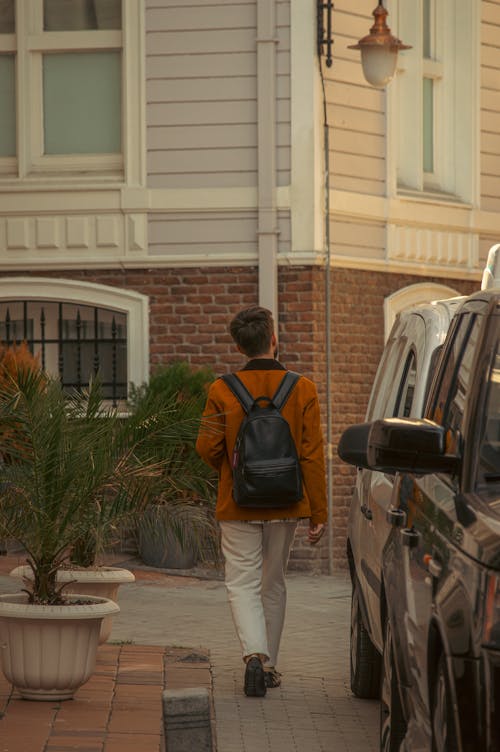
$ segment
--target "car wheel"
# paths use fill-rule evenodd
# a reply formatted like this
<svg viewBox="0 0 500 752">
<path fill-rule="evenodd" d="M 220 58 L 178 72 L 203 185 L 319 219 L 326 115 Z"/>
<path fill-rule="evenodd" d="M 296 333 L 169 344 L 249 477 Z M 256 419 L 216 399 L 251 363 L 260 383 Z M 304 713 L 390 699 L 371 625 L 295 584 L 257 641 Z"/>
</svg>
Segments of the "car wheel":
<svg viewBox="0 0 500 752">
<path fill-rule="evenodd" d="M 382 664 L 381 686 L 380 693 L 381 700 L 380 707 L 380 752 L 398 752 L 406 732 L 406 725 L 403 714 L 399 692 L 394 661 L 392 633 L 390 621 L 388 618 L 385 623 L 384 638 L 384 650 Z"/>
<path fill-rule="evenodd" d="M 352 591 L 351 612 L 350 657 L 350 667 L 351 689 L 355 696 L 360 698 L 371 699 L 379 697 L 380 685 L 381 656 L 374 646 L 364 625 L 360 606 L 358 584 L 354 582 Z"/>
<path fill-rule="evenodd" d="M 446 663 L 445 655 L 441 654 L 438 664 L 437 671 L 431 695 L 432 720 L 433 752 L 457 752 L 458 748 L 450 687 Z"/>
</svg>

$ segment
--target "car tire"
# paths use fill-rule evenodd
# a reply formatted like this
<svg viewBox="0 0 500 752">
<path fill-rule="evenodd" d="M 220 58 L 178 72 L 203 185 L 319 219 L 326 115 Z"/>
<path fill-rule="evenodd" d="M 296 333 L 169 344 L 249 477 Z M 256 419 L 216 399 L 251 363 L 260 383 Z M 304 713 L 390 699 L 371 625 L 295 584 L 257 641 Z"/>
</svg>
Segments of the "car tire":
<svg viewBox="0 0 500 752">
<path fill-rule="evenodd" d="M 449 678 L 447 668 L 445 655 L 442 653 L 439 659 L 435 678 L 431 693 L 432 703 L 431 702 L 432 722 L 432 748 L 433 752 L 458 752 L 458 747 Z"/>
<path fill-rule="evenodd" d="M 379 698 L 380 686 L 381 656 L 373 644 L 363 621 L 360 605 L 359 587 L 356 580 L 353 584 L 351 603 L 350 664 L 350 676 L 351 690 L 356 697 L 367 699 Z"/>
<path fill-rule="evenodd" d="M 400 746 L 406 734 L 406 725 L 403 714 L 398 685 L 394 659 L 392 632 L 390 620 L 388 618 L 385 623 L 384 636 L 384 650 L 382 664 L 380 691 L 380 752 L 399 752 Z"/>
</svg>

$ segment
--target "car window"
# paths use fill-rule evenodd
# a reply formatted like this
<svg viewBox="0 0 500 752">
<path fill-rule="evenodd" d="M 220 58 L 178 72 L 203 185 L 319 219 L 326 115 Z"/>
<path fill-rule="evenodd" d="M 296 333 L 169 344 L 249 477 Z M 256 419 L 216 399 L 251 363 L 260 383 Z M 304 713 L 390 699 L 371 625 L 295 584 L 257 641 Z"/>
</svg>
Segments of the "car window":
<svg viewBox="0 0 500 752">
<path fill-rule="evenodd" d="M 401 366 L 401 362 L 406 344 L 406 338 L 399 337 L 388 341 L 384 350 L 377 372 L 372 390 L 366 418 L 367 422 L 390 414 L 390 398 L 393 393 L 394 378 L 396 374 Z"/>
<path fill-rule="evenodd" d="M 488 381 L 488 386 L 486 404 L 480 448 L 479 465 L 479 481 L 494 482 L 500 482 L 500 345 L 498 342 Z"/>
<path fill-rule="evenodd" d="M 461 410 L 460 405 L 463 398 L 463 389 L 469 375 L 469 366 L 467 360 L 459 379 L 457 377 L 467 342 L 476 318 L 475 314 L 465 314 L 458 318 L 451 334 L 451 342 L 448 348 L 445 367 L 441 375 L 437 393 L 433 403 L 430 417 L 438 423 L 449 427 L 452 413 L 456 415 Z"/>
<path fill-rule="evenodd" d="M 415 351 L 411 350 L 407 357 L 394 408 L 392 412 L 392 417 L 410 417 L 415 390 L 417 369 L 417 363 Z"/>
<path fill-rule="evenodd" d="M 481 317 L 475 317 L 469 329 L 467 337 L 462 351 L 462 355 L 457 372 L 457 376 L 451 388 L 446 412 L 444 418 L 444 425 L 453 430 L 460 430 L 462 426 L 463 418 L 465 410 L 467 397 L 472 380 L 473 370 L 472 371 L 474 357 L 477 347 L 477 341 L 480 331 L 481 321 Z"/>
<path fill-rule="evenodd" d="M 443 345 L 439 345 L 433 352 L 431 356 L 425 389 L 424 398 L 424 405 L 426 404 L 431 388 L 433 380 L 436 374 L 438 362 L 440 357 L 443 350 Z"/>
</svg>

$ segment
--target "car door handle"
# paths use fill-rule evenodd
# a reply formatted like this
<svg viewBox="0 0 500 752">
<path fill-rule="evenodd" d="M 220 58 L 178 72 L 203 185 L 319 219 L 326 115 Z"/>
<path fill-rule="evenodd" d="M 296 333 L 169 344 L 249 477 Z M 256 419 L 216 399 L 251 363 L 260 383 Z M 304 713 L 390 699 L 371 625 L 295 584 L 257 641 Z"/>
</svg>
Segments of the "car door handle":
<svg viewBox="0 0 500 752">
<path fill-rule="evenodd" d="M 369 521 L 373 520 L 373 515 L 371 510 L 365 505 L 363 505 L 365 504 L 361 505 L 360 510 L 363 515 Z"/>
<path fill-rule="evenodd" d="M 442 566 L 439 561 L 438 561 L 429 554 L 426 554 L 423 558 L 425 564 L 428 571 L 433 578 L 439 578 L 442 572 Z"/>
<path fill-rule="evenodd" d="M 386 521 L 391 525 L 395 527 L 401 528 L 405 526 L 407 517 L 405 511 L 399 508 L 395 508 L 390 506 L 386 513 Z"/>
<path fill-rule="evenodd" d="M 418 546 L 420 538 L 420 533 L 412 528 L 405 528 L 401 530 L 402 541 L 403 545 L 412 548 Z"/>
</svg>

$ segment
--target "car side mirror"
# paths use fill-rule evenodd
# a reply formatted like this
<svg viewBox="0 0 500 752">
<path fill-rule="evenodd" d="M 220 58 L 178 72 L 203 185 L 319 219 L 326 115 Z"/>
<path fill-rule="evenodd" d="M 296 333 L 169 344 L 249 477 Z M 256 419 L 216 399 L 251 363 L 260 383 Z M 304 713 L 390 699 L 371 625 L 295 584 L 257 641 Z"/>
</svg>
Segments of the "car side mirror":
<svg viewBox="0 0 500 752">
<path fill-rule="evenodd" d="M 438 472 L 454 473 L 458 470 L 460 458 L 446 452 L 446 429 L 427 419 L 416 420 L 401 418 L 388 418 L 370 423 L 356 424 L 349 427 L 342 434 L 337 449 L 339 457 L 344 461 L 355 466 L 393 474 L 397 472 L 408 472 L 419 474 Z"/>
<path fill-rule="evenodd" d="M 345 462 L 360 467 L 369 469 L 367 454 L 368 446 L 368 438 L 372 423 L 362 423 L 353 425 L 347 428 L 342 434 L 340 438 L 337 450 L 339 457 Z"/>
<path fill-rule="evenodd" d="M 446 454 L 446 430 L 443 426 L 426 419 L 415 420 L 400 418 L 386 418 L 388 419 L 374 421 L 371 425 L 368 438 L 367 459 L 369 468 L 387 473 L 408 472 L 419 474 L 425 474 L 435 472 L 451 473 L 458 469 L 459 459 L 456 455 Z"/>
</svg>

